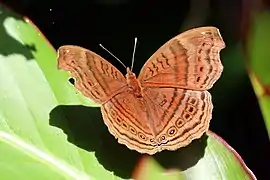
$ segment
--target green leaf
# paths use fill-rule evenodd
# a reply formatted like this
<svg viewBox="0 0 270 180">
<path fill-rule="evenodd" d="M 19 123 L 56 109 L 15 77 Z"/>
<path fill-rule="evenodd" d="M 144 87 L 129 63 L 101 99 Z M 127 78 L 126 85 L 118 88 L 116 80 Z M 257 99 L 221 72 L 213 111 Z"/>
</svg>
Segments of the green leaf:
<svg viewBox="0 0 270 180">
<path fill-rule="evenodd" d="M 270 30 L 270 22 L 269 20 L 270 16 L 269 12 L 254 13 L 252 24 L 251 22 L 251 27 L 248 38 L 248 46 L 247 53 L 249 58 L 247 62 L 249 73 L 250 78 L 257 97 L 259 102 L 264 119 L 268 132 L 270 138 L 270 70 L 269 72 L 270 64 L 270 52 L 269 54 L 270 40 L 269 32 Z"/>
<path fill-rule="evenodd" d="M 65 179 L 129 179 L 134 176 L 142 179 L 189 179 L 194 180 L 203 178 L 208 180 L 225 179 L 235 180 L 256 179 L 236 153 L 228 145 L 215 135 L 211 134 L 205 135 L 200 140 L 195 140 L 187 147 L 174 152 L 165 151 L 152 156 L 144 156 L 119 144 L 108 131 L 102 119 L 98 105 L 78 93 L 68 81 L 69 77 L 67 73 L 57 70 L 56 53 L 54 49 L 46 40 L 36 27 L 26 18 L 20 16 L 0 4 L 0 114 L 0 169 L 1 179 L 52 179 L 56 180 Z"/>
<path fill-rule="evenodd" d="M 158 176 L 161 179 L 168 178 L 172 179 L 195 180 L 199 180 L 203 177 L 208 180 L 223 179 L 233 180 L 240 179 L 257 179 L 252 173 L 245 165 L 243 161 L 239 155 L 223 140 L 215 134 L 210 131 L 199 140 L 195 140 L 190 146 L 184 148 L 173 156 L 166 155 L 165 153 L 161 155 L 157 155 L 156 158 L 157 162 L 153 162 L 152 158 L 148 157 L 144 157 L 141 161 L 135 172 L 134 177 L 135 177 L 141 180 L 148 179 L 157 179 Z M 167 172 L 159 166 L 160 164 L 167 168 Z M 157 170 L 153 174 L 153 169 Z M 181 174 L 179 171 L 180 168 Z"/>
</svg>

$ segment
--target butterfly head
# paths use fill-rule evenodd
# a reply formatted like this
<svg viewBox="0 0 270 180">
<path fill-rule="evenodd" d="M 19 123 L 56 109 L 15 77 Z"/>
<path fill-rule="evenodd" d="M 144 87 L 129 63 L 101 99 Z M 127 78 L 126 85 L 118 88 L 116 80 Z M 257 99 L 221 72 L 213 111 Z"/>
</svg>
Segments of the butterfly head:
<svg viewBox="0 0 270 180">
<path fill-rule="evenodd" d="M 138 86 L 138 81 L 136 77 L 135 73 L 132 72 L 129 67 L 127 67 L 127 71 L 126 75 L 127 83 L 131 86 Z"/>
<path fill-rule="evenodd" d="M 132 72 L 128 66 L 127 69 L 126 79 L 136 79 L 136 77 L 135 73 Z"/>
</svg>

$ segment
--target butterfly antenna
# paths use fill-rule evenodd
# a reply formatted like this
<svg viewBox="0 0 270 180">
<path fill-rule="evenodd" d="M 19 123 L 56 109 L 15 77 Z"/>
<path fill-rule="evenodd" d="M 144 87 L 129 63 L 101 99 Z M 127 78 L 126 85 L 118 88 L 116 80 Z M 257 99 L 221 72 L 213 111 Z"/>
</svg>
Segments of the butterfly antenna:
<svg viewBox="0 0 270 180">
<path fill-rule="evenodd" d="M 107 49 L 101 44 L 99 44 L 99 46 L 109 53 L 111 55 L 118 61 L 127 69 L 127 68 L 121 60 L 114 55 Z"/>
<path fill-rule="evenodd" d="M 131 71 L 132 71 L 134 63 L 135 55 L 136 48 L 137 42 L 137 37 L 135 37 L 134 47 L 132 57 Z"/>
</svg>

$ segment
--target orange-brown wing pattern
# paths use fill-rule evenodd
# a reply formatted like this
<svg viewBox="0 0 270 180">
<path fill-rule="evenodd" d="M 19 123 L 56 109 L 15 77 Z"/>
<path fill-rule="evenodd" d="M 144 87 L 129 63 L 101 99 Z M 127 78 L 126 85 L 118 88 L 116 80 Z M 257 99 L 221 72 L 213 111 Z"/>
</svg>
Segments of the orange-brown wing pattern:
<svg viewBox="0 0 270 180">
<path fill-rule="evenodd" d="M 175 150 L 181 147 L 187 146 L 192 140 L 199 138 L 208 130 L 210 121 L 212 117 L 212 113 L 213 105 L 211 101 L 211 94 L 207 91 L 202 91 L 188 90 L 177 88 L 146 88 L 144 98 L 148 108 L 147 108 L 149 116 L 148 121 L 152 122 L 155 134 L 155 143 L 156 141 L 155 153 L 164 150 Z"/>
<path fill-rule="evenodd" d="M 207 91 L 201 91 L 185 90 L 177 88 L 147 88 L 144 92 L 144 98 L 139 98 L 137 97 L 127 89 L 126 89 L 112 98 L 101 106 L 101 110 L 105 124 L 106 124 L 111 134 L 118 139 L 118 142 L 125 145 L 130 149 L 136 150 L 141 153 L 154 154 L 163 150 L 174 150 L 186 146 L 193 140 L 201 137 L 204 132 L 208 130 L 210 120 L 212 116 L 212 110 L 213 106 L 211 100 L 211 94 Z"/>
<path fill-rule="evenodd" d="M 213 27 L 203 27 L 189 30 L 171 39 L 155 52 L 144 65 L 139 75 L 138 80 L 141 84 L 141 91 L 135 92 L 132 84 L 127 85 L 127 81 L 120 71 L 107 61 L 95 53 L 83 48 L 76 46 L 63 46 L 58 49 L 58 67 L 70 72 L 75 79 L 75 87 L 84 95 L 101 104 L 101 110 L 104 121 L 112 135 L 122 144 L 141 153 L 154 154 L 163 150 L 174 150 L 187 145 L 194 139 L 200 138 L 204 132 L 208 130 L 212 114 L 213 105 L 211 101 L 211 95 L 207 90 L 211 88 L 221 75 L 223 68 L 220 60 L 219 53 L 225 46 L 217 28 Z"/>
<path fill-rule="evenodd" d="M 113 96 L 121 91 L 126 85 L 127 87 L 126 80 L 120 71 L 107 61 L 100 56 L 86 49 L 77 46 L 68 45 L 58 48 L 58 68 L 71 72 L 71 76 L 75 78 L 75 86 L 83 95 L 92 99 L 96 102 L 101 104 L 109 100 Z"/>
<path fill-rule="evenodd" d="M 154 143 L 154 136 L 152 130 L 152 125 L 149 119 L 145 102 L 143 98 L 137 98 L 128 88 L 123 91 L 112 98 L 101 106 L 101 110 L 104 122 L 107 126 L 110 133 L 117 139 L 119 143 L 126 145 L 130 149 L 136 150 L 141 153 L 145 153 L 152 154 L 156 152 L 156 148 L 153 143 Z"/>
<path fill-rule="evenodd" d="M 218 29 L 214 27 L 202 27 L 189 30 L 171 39 L 155 52 L 148 60 L 143 67 L 138 78 L 142 85 L 142 86 L 163 87 L 174 87 L 197 90 L 209 90 L 221 75 L 223 68 L 220 60 L 219 51 L 225 47 L 225 43 L 223 41 Z"/>
</svg>

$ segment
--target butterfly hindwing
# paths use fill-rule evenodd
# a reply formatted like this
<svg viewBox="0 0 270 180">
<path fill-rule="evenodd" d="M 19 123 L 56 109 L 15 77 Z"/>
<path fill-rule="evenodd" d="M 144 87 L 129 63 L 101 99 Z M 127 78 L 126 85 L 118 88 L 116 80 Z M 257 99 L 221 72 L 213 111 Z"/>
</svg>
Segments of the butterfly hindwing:
<svg viewBox="0 0 270 180">
<path fill-rule="evenodd" d="M 155 141 L 160 144 L 156 146 L 156 151 L 165 150 L 175 150 L 179 148 L 187 145 L 193 140 L 199 138 L 208 130 L 210 121 L 212 117 L 212 112 L 213 106 L 210 93 L 207 91 L 197 91 L 184 89 L 174 88 L 154 88 L 147 88 L 145 95 L 145 101 L 147 102 L 149 117 L 148 121 L 152 121 L 155 133 L 156 133 Z"/>
<path fill-rule="evenodd" d="M 204 132 L 208 130 L 213 107 L 211 100 L 211 94 L 207 91 L 201 91 L 187 90 L 176 88 L 147 88 L 145 91 L 145 95 L 142 99 L 135 96 L 126 89 L 112 98 L 103 105 L 101 109 L 104 121 L 110 132 L 112 134 L 117 138 L 119 143 L 123 144 L 130 148 L 142 153 L 154 154 L 163 150 L 174 150 L 187 145 L 193 140 L 201 137 Z"/>
<path fill-rule="evenodd" d="M 118 142 L 125 145 L 131 149 L 138 151 L 138 152 L 152 154 L 156 152 L 156 148 L 153 143 L 154 143 L 153 138 L 152 127 L 148 120 L 149 119 L 147 110 L 145 102 L 143 98 L 138 98 L 132 93 L 127 89 L 126 89 L 115 96 L 101 106 L 101 110 L 104 121 L 108 128 L 109 132 L 115 136 L 118 140 Z"/>
</svg>

